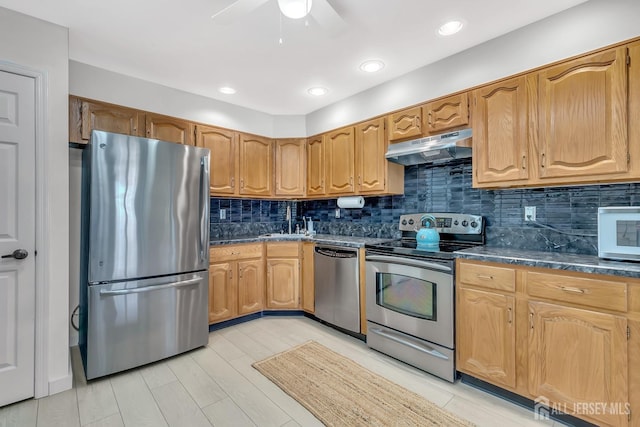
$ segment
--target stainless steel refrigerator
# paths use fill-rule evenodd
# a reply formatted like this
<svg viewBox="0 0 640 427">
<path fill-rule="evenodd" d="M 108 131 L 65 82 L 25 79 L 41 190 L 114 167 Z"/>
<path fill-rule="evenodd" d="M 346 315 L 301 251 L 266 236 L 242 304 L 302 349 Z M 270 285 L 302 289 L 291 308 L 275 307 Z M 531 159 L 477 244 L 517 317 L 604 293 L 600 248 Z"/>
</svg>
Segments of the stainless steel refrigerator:
<svg viewBox="0 0 640 427">
<path fill-rule="evenodd" d="M 80 335 L 79 342 L 87 380 L 149 363 L 205 345 L 208 339 L 209 198 L 209 150 L 155 140 L 93 130 L 89 143 L 83 153 L 82 214 L 80 292 Z"/>
</svg>

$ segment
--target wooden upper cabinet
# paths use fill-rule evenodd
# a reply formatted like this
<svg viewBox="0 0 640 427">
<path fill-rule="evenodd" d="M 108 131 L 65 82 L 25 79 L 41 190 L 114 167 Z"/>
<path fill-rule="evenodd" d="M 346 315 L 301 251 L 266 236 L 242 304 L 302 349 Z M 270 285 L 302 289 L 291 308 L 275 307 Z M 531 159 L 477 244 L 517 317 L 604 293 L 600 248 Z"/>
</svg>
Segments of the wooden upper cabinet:
<svg viewBox="0 0 640 427">
<path fill-rule="evenodd" d="M 539 172 L 540 178 L 571 177 L 589 177 L 592 181 L 594 176 L 625 173 L 628 169 L 627 111 L 627 47 L 620 47 L 564 63 L 543 70 L 538 73 L 539 96 L 538 103 Z"/>
<path fill-rule="evenodd" d="M 425 134 L 435 134 L 450 129 L 467 126 L 469 123 L 469 109 L 468 94 L 467 92 L 441 99 L 427 104 L 423 107 L 424 109 Z"/>
<path fill-rule="evenodd" d="M 109 104 L 86 100 L 75 97 L 70 97 L 69 104 L 69 122 L 70 120 L 69 138 L 71 142 L 80 143 L 87 143 L 90 138 L 92 130 L 99 130 L 135 136 L 144 136 L 145 118 L 145 113 L 134 109 Z"/>
<path fill-rule="evenodd" d="M 171 117 L 148 113 L 146 115 L 146 137 L 186 145 L 194 145 L 194 127 L 193 123 Z"/>
<path fill-rule="evenodd" d="M 240 181 L 239 195 L 249 195 L 270 196 L 272 191 L 273 169 L 273 152 L 271 140 L 268 138 L 244 134 L 240 134 L 240 153 L 239 157 L 240 165 L 239 171 Z"/>
<path fill-rule="evenodd" d="M 344 194 L 353 193 L 355 189 L 354 178 L 355 170 L 355 136 L 353 127 L 345 127 L 325 134 L 323 143 L 325 146 L 325 165 L 326 189 L 328 194 Z"/>
<path fill-rule="evenodd" d="M 304 139 L 284 139 L 275 141 L 275 195 L 282 196 L 305 196 L 306 174 L 306 145 Z"/>
<path fill-rule="evenodd" d="M 325 194 L 325 156 L 324 149 L 323 138 L 321 135 L 309 139 L 307 143 L 307 195 L 312 196 Z"/>
<path fill-rule="evenodd" d="M 387 141 L 385 131 L 385 118 L 380 118 L 358 125 L 355 129 L 356 153 L 357 193 L 381 192 L 385 190 L 387 162 L 385 155 L 387 148 Z"/>
<path fill-rule="evenodd" d="M 587 404 L 595 402 L 605 403 L 609 406 L 618 405 L 618 411 L 613 413 L 609 411 L 594 411 L 588 415 L 600 423 L 608 425 L 627 425 L 627 417 L 624 406 L 627 401 L 627 321 L 624 317 L 539 302 L 529 302 L 528 353 L 529 376 L 528 381 L 530 394 L 534 396 L 545 396 L 552 404 L 574 408 L 576 404 Z"/>
<path fill-rule="evenodd" d="M 475 186 L 521 180 L 526 180 L 529 176 L 529 150 L 528 128 L 529 118 L 527 96 L 527 78 L 523 76 L 480 88 L 473 92 L 473 164 L 474 173 L 473 177 Z"/>
<path fill-rule="evenodd" d="M 196 125 L 196 146 L 210 149 L 210 193 L 218 195 L 233 195 L 238 194 L 238 187 L 236 184 L 238 180 L 238 152 L 237 148 L 238 142 L 238 134 L 232 131 L 206 126 Z"/>
<path fill-rule="evenodd" d="M 515 297 L 496 293 L 464 288 L 460 288 L 458 292 L 457 319 L 457 369 L 499 385 L 516 388 L 516 341 L 515 310 Z"/>
<path fill-rule="evenodd" d="M 423 135 L 422 124 L 422 108 L 418 106 L 390 114 L 388 117 L 388 139 L 390 142 L 402 140 L 414 137 L 419 137 Z"/>
</svg>

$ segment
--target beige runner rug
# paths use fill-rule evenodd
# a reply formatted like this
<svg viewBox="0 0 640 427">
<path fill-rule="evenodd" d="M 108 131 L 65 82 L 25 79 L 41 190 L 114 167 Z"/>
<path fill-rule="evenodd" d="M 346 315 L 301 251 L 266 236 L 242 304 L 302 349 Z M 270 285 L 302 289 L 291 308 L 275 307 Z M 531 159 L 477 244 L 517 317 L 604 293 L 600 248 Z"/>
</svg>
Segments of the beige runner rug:
<svg viewBox="0 0 640 427">
<path fill-rule="evenodd" d="M 370 371 L 347 358 L 338 354 L 316 342 L 311 341 L 253 364 L 256 369 L 305 407 L 327 426 L 472 426 L 473 424 L 458 418 L 422 397 Z"/>
</svg>

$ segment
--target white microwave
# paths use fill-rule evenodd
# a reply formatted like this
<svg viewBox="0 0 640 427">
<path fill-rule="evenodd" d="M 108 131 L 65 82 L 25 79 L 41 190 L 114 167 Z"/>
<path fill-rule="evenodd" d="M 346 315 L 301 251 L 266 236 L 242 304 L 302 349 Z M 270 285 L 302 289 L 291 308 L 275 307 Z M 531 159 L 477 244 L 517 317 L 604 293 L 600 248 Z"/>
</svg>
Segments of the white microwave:
<svg viewBox="0 0 640 427">
<path fill-rule="evenodd" d="M 640 261 L 640 207 L 602 207 L 598 209 L 598 256 L 602 258 L 622 260 L 629 260 Z"/>
</svg>

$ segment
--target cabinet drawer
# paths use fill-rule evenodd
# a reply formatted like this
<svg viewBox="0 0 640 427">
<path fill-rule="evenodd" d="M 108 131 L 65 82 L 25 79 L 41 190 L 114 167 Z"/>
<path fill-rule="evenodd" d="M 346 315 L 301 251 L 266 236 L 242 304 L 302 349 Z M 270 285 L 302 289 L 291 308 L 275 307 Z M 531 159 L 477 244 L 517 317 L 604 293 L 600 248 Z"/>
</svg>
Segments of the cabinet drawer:
<svg viewBox="0 0 640 427">
<path fill-rule="evenodd" d="M 267 248 L 266 250 L 267 254 L 267 258 L 288 257 L 292 257 L 297 258 L 299 255 L 299 243 L 288 243 L 290 242 L 283 243 L 279 243 L 275 242 L 273 243 L 267 243 Z"/>
<path fill-rule="evenodd" d="M 457 273 L 460 279 L 460 283 L 478 286 L 484 288 L 511 292 L 515 292 L 515 270 L 511 268 L 507 268 L 481 265 L 461 262 L 459 270 Z"/>
<path fill-rule="evenodd" d="M 258 244 L 234 245 L 227 245 L 212 247 L 210 249 L 210 263 L 221 261 L 234 260 L 239 259 L 258 258 L 262 258 L 262 251 L 263 243 L 256 243 Z"/>
<path fill-rule="evenodd" d="M 593 307 L 625 312 L 627 311 L 627 284 L 596 279 L 576 277 L 559 274 L 532 272 L 526 272 L 526 286 L 527 292 L 530 296 L 561 301 Z"/>
</svg>

